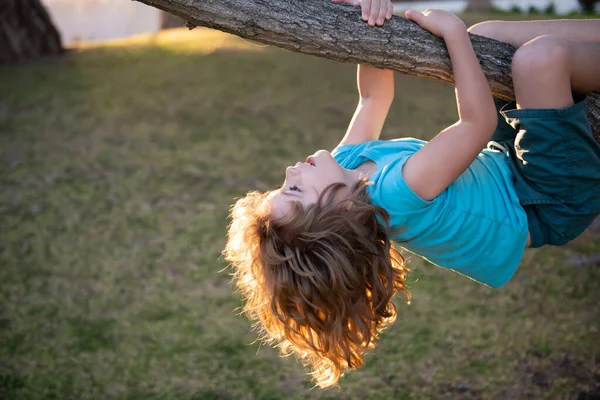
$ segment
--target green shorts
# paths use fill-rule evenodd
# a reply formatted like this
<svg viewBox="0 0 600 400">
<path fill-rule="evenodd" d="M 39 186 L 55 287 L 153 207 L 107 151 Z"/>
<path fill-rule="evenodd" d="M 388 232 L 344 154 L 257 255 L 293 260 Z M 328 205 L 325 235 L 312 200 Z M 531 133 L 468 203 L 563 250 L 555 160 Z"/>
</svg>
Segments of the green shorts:
<svg viewBox="0 0 600 400">
<path fill-rule="evenodd" d="M 574 97 L 575 105 L 562 109 L 516 109 L 516 102 L 506 102 L 496 99 L 496 105 L 498 109 L 498 126 L 491 140 L 503 145 L 508 153 L 511 167 L 515 177 L 515 188 L 521 203 L 527 214 L 531 239 L 531 247 L 540 247 L 546 244 L 558 246 L 567 243 L 583 232 L 600 213 L 600 145 L 594 139 L 587 114 L 587 96 L 575 94 Z"/>
</svg>

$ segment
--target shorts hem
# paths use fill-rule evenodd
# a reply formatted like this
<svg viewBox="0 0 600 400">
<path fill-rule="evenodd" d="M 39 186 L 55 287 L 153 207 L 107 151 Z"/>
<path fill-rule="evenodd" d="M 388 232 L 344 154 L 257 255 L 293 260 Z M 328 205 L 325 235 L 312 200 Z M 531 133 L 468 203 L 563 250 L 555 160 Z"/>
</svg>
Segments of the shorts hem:
<svg viewBox="0 0 600 400">
<path fill-rule="evenodd" d="M 500 111 L 500 114 L 507 119 L 520 119 L 527 118 L 550 119 L 565 119 L 575 114 L 582 112 L 582 110 L 587 112 L 588 102 L 586 94 L 573 94 L 574 104 L 565 108 L 559 109 L 517 109 L 515 101 L 510 102 L 502 107 Z"/>
</svg>

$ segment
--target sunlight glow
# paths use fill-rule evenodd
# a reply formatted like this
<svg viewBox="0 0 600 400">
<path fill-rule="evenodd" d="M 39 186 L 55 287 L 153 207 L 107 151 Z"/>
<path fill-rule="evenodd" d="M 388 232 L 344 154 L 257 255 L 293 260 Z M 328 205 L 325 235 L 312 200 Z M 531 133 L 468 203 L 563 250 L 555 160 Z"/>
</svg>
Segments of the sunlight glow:
<svg viewBox="0 0 600 400">
<path fill-rule="evenodd" d="M 267 46 L 261 44 L 248 41 L 230 34 L 211 29 L 198 27 L 192 30 L 185 28 L 170 29 L 161 31 L 156 33 L 136 35 L 128 38 L 101 42 L 82 42 L 74 44 L 69 48 L 76 49 L 83 49 L 111 47 L 154 46 L 178 53 L 198 53 L 207 55 L 219 51 L 263 51 Z"/>
</svg>

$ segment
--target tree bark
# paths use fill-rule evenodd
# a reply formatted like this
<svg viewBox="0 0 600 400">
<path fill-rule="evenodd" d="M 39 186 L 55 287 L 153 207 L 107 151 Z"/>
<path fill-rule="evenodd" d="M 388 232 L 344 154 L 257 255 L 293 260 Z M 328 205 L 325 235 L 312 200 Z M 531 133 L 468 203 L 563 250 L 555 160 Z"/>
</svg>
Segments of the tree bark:
<svg viewBox="0 0 600 400">
<path fill-rule="evenodd" d="M 47 56 L 54 56 L 63 54 L 64 50 L 61 44 L 60 36 L 53 24 L 47 12 L 39 0 L 0 0 L 0 64 L 12 64 Z"/>
<path fill-rule="evenodd" d="M 422 77 L 453 83 L 450 59 L 443 41 L 407 19 L 395 16 L 382 27 L 370 27 L 361 20 L 359 8 L 326 0 L 137 0 L 187 19 L 190 26 L 203 26 L 220 30 L 248 39 L 302 53 L 348 63 L 360 63 Z M 473 46 L 493 93 L 498 97 L 509 100 L 514 99 L 511 74 L 511 61 L 516 49 L 511 45 L 476 35 L 471 35 Z M 600 90 L 589 95 L 589 115 L 596 140 L 600 143 Z"/>
</svg>

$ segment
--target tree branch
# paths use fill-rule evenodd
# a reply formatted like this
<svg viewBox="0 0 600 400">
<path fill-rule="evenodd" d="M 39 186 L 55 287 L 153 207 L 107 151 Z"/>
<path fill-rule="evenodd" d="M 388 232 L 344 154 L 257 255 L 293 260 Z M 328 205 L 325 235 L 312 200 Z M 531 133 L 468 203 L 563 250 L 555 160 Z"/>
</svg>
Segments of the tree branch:
<svg viewBox="0 0 600 400">
<path fill-rule="evenodd" d="M 209 27 L 245 38 L 297 52 L 326 58 L 342 62 L 367 64 L 375 67 L 394 70 L 402 73 L 454 83 L 449 57 L 443 41 L 407 19 L 395 16 L 382 27 L 370 27 L 360 19 L 360 8 L 325 0 L 137 0 L 187 19 L 192 25 Z M 476 35 L 471 35 L 473 46 L 493 93 L 498 97 L 509 100 L 514 99 L 511 72 L 511 61 L 516 49 L 511 45 Z M 600 143 L 600 90 L 589 95 L 589 115 L 596 140 Z"/>
</svg>

